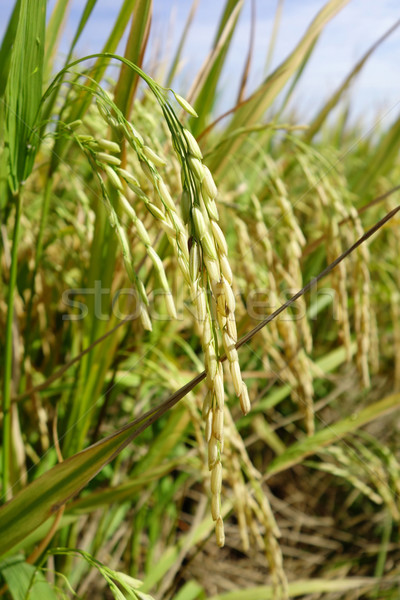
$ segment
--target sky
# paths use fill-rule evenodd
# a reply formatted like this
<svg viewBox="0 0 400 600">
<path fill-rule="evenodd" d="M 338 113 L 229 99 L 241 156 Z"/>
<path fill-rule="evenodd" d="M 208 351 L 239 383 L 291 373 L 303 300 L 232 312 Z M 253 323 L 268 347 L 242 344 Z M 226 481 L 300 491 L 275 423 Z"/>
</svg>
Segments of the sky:
<svg viewBox="0 0 400 600">
<path fill-rule="evenodd" d="M 400 6 L 398 0 L 351 0 L 324 30 L 303 75 L 291 104 L 297 115 L 305 122 L 319 109 L 365 52 L 400 16 Z M 400 112 L 400 79 L 398 66 L 400 62 L 400 27 L 372 55 L 351 90 L 351 114 L 353 119 L 362 120 L 364 127 L 387 127 Z M 193 77 L 206 58 L 212 43 L 225 0 L 199 0 L 198 8 L 184 48 L 184 61 L 174 88 L 183 95 L 189 88 Z M 285 0 L 279 29 L 270 69 L 278 66 L 294 48 L 319 10 L 324 6 L 326 0 Z M 171 56 L 179 41 L 183 27 L 193 0 L 154 0 L 154 10 L 150 48 L 155 49 L 163 56 Z M 219 100 L 216 110 L 217 114 L 234 106 L 237 94 L 237 89 L 247 52 L 250 30 L 251 0 L 245 0 L 223 76 Z M 277 4 L 277 0 L 254 0 L 256 8 L 256 30 L 254 42 L 254 55 L 249 82 L 249 92 L 265 77 L 266 58 Z M 99 0 L 77 49 L 78 56 L 99 51 L 123 0 Z M 69 18 L 60 48 L 61 55 L 65 53 L 84 4 L 84 0 L 72 0 Z M 0 0 L 0 37 L 3 32 L 13 5 L 14 0 Z M 144 62 L 151 74 L 152 56 L 149 51 Z M 50 0 L 49 11 L 55 3 Z"/>
</svg>

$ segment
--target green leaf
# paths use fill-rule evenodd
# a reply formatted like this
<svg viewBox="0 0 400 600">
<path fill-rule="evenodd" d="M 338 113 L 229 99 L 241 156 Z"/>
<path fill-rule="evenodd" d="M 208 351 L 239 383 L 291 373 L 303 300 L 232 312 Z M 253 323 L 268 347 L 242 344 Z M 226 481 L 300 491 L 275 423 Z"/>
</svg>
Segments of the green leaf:
<svg viewBox="0 0 400 600">
<path fill-rule="evenodd" d="M 354 184 L 354 190 L 360 195 L 367 194 L 376 180 L 380 177 L 387 174 L 393 169 L 393 165 L 398 155 L 398 151 L 400 140 L 400 118 L 397 118 L 391 127 L 382 137 L 377 145 L 368 154 L 365 160 L 364 167 L 360 172 Z"/>
<path fill-rule="evenodd" d="M 288 590 L 289 597 L 292 598 L 313 594 L 349 592 L 351 590 L 363 590 L 373 587 L 377 582 L 377 578 L 367 577 L 350 577 L 329 581 L 331 580 L 316 578 L 314 579 L 300 580 L 289 583 Z M 211 597 L 209 600 L 247 600 L 251 598 L 251 600 L 273 600 L 277 597 L 273 586 L 260 586 L 219 594 Z"/>
<path fill-rule="evenodd" d="M 34 2 L 27 0 L 22 0 L 19 15 L 18 25 L 12 50 L 10 68 L 5 94 L 6 114 L 6 140 L 9 150 L 10 182 L 11 189 L 16 192 L 21 182 L 25 180 L 31 172 L 39 138 L 35 131 L 39 116 L 39 111 L 42 93 L 42 78 L 45 34 L 46 0 L 38 0 Z"/>
<path fill-rule="evenodd" d="M 212 109 L 216 98 L 217 88 L 220 78 L 221 72 L 225 62 L 234 31 L 241 11 L 243 6 L 243 0 L 227 0 L 225 7 L 213 45 L 213 49 L 211 54 L 206 60 L 201 72 L 201 76 L 190 96 L 190 100 L 199 118 L 191 119 L 191 128 L 195 136 L 205 127 L 207 119 Z"/>
<path fill-rule="evenodd" d="M 132 19 L 131 27 L 124 55 L 131 62 L 140 66 L 142 65 L 143 57 L 146 46 L 151 17 L 151 8 L 152 0 L 136 0 L 135 10 Z M 122 65 L 118 81 L 115 90 L 115 102 L 127 119 L 129 117 L 130 109 L 136 88 L 140 77 L 135 73 L 126 65 Z"/>
<path fill-rule="evenodd" d="M 398 20 L 395 24 L 388 29 L 367 51 L 351 70 L 345 79 L 335 92 L 330 97 L 323 107 L 314 118 L 304 135 L 304 139 L 309 143 L 312 139 L 321 128 L 322 124 L 326 121 L 327 117 L 336 106 L 354 79 L 360 72 L 370 57 L 375 51 L 387 38 L 394 31 L 399 27 L 400 21 Z"/>
<path fill-rule="evenodd" d="M 330 0 L 320 11 L 312 22 L 296 47 L 284 62 L 270 75 L 264 81 L 251 96 L 246 103 L 239 107 L 225 133 L 228 135 L 239 128 L 252 125 L 259 121 L 289 80 L 303 64 L 311 48 L 325 26 L 350 0 Z M 230 156 L 241 147 L 242 140 L 238 139 L 230 146 L 229 154 L 225 151 L 227 147 L 221 148 L 220 152 L 214 154 L 209 166 L 212 172 L 223 172 L 223 168 L 227 168 L 227 156 Z"/>
<path fill-rule="evenodd" d="M 187 582 L 180 590 L 176 595 L 174 600 L 195 600 L 201 597 L 201 598 L 205 597 L 203 587 L 196 582 L 192 580 Z"/>
<path fill-rule="evenodd" d="M 171 88 L 173 79 L 177 72 L 181 59 L 183 47 L 184 47 L 189 30 L 196 12 L 199 4 L 199 0 L 193 0 L 193 2 L 182 33 L 174 58 L 171 62 L 171 66 L 166 79 L 166 83 L 165 88 Z"/>
<path fill-rule="evenodd" d="M 14 41 L 18 23 L 21 0 L 18 0 L 15 5 L 0 47 L 0 97 L 2 97 L 5 91 L 9 73 L 11 54 L 10 49 L 12 46 Z"/>
<path fill-rule="evenodd" d="M 152 469 L 146 469 L 146 472 L 125 482 L 113 487 L 101 488 L 72 502 L 68 508 L 68 512 L 74 515 L 82 513 L 88 513 L 102 506 L 109 505 L 113 503 L 121 503 L 132 499 L 134 495 L 139 493 L 153 482 L 158 480 L 165 475 L 170 472 L 180 464 L 180 460 L 173 460 L 161 465 L 157 465 Z"/>
<path fill-rule="evenodd" d="M 70 47 L 68 55 L 67 54 L 66 64 L 68 64 L 73 53 L 75 47 L 94 8 L 96 4 L 97 0 L 87 0 L 86 4 L 82 13 L 81 19 L 80 20 Z"/>
<path fill-rule="evenodd" d="M 0 571 L 6 582 L 13 600 L 25 600 L 29 597 L 29 600 L 57 600 L 57 596 L 46 580 L 42 572 L 32 565 L 25 562 L 23 557 L 19 556 L 6 558 L 0 565 Z"/>
<path fill-rule="evenodd" d="M 78 493 L 102 468 L 111 461 L 160 414 L 160 408 L 132 422 L 108 437 L 69 458 L 54 467 L 30 484 L 0 509 L 0 530 L 2 534 L 0 541 L 0 554 L 4 554 L 55 513 L 72 497 Z M 167 410 L 165 402 L 161 411 Z"/>
<path fill-rule="evenodd" d="M 400 394 L 394 394 L 369 406 L 334 424 L 330 425 L 313 435 L 293 444 L 283 453 L 271 462 L 266 472 L 268 477 L 287 469 L 299 463 L 306 457 L 318 451 L 323 447 L 335 442 L 343 437 L 347 434 L 358 429 L 367 423 L 392 411 L 400 408 Z"/>
<path fill-rule="evenodd" d="M 58 0 L 53 10 L 46 29 L 46 36 L 45 55 L 44 64 L 45 80 L 47 80 L 51 75 L 53 65 L 52 62 L 54 58 L 62 31 L 64 22 L 67 16 L 67 11 L 70 0 Z"/>
<path fill-rule="evenodd" d="M 198 375 L 172 395 L 163 403 L 104 439 L 60 463 L 34 481 L 21 491 L 9 502 L 0 508 L 0 530 L 2 534 L 0 541 L 0 555 L 4 554 L 60 509 L 65 503 L 79 492 L 104 466 L 110 462 L 134 439 L 143 431 L 174 406 L 206 376 L 204 372 Z"/>
</svg>

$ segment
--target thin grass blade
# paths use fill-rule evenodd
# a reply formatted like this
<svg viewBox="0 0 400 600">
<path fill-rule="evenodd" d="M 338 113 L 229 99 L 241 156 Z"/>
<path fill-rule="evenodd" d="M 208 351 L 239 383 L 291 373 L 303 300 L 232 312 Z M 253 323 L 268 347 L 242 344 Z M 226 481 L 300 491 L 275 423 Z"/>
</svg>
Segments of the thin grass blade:
<svg viewBox="0 0 400 600">
<path fill-rule="evenodd" d="M 398 154 L 398 150 L 400 141 L 400 117 L 398 117 L 395 122 L 387 132 L 383 136 L 372 152 L 368 153 L 364 168 L 357 176 L 354 186 L 354 191 L 361 195 L 368 194 L 373 182 L 383 175 L 389 173 Z M 393 109 L 398 107 L 399 101 Z"/>
<path fill-rule="evenodd" d="M 71 0 L 58 0 L 58 1 L 53 10 L 46 29 L 46 36 L 45 55 L 44 66 L 45 80 L 47 80 L 51 75 L 53 64 L 54 56 L 56 52 L 68 12 L 68 7 Z"/>
<path fill-rule="evenodd" d="M 30 484 L 9 502 L 0 508 L 0 529 L 2 533 L 0 541 L 0 555 L 4 554 L 45 521 L 57 512 L 61 506 L 74 496 L 107 464 L 113 460 L 135 437 L 151 424 L 160 412 L 155 410 L 132 422 L 106 438 L 62 462 L 51 469 Z"/>
<path fill-rule="evenodd" d="M 304 60 L 321 32 L 328 22 L 347 4 L 350 0 L 330 0 L 319 12 L 296 47 L 289 56 L 257 89 L 248 100 L 248 101 L 237 109 L 231 122 L 225 133 L 229 134 L 240 127 L 247 127 L 259 121 L 288 81 L 302 65 Z M 210 159 L 209 166 L 212 171 L 222 173 L 227 164 L 226 149 L 224 148 Z M 237 140 L 230 147 L 229 157 L 241 147 L 241 140 Z"/>
<path fill-rule="evenodd" d="M 237 100 L 237 104 L 239 104 L 245 99 L 246 86 L 248 79 L 250 71 L 251 65 L 254 49 L 255 37 L 256 15 L 256 9 L 255 0 L 252 0 L 251 5 L 251 21 L 250 26 L 249 45 L 245 64 L 240 84 L 238 96 Z"/>
<path fill-rule="evenodd" d="M 10 67 L 11 54 L 10 49 L 12 47 L 15 37 L 18 25 L 21 0 L 18 0 L 15 5 L 6 30 L 3 37 L 0 49 L 0 97 L 2 97 L 5 91 Z"/>
<path fill-rule="evenodd" d="M 288 587 L 289 597 L 294 598 L 307 595 L 316 594 L 318 595 L 326 593 L 337 594 L 342 592 L 346 593 L 352 590 L 360 590 L 364 591 L 373 587 L 377 582 L 377 578 L 367 577 L 345 577 L 335 580 L 331 580 L 319 578 L 293 581 L 289 583 Z M 258 586 L 220 594 L 212 596 L 209 600 L 246 600 L 250 598 L 253 600 L 275 600 L 276 596 L 273 586 Z"/>
<path fill-rule="evenodd" d="M 186 22 L 174 57 L 166 80 L 166 86 L 167 88 L 171 87 L 174 78 L 177 72 L 180 62 L 184 45 L 193 20 L 199 4 L 199 0 L 194 0 L 192 5 Z"/>
<path fill-rule="evenodd" d="M 395 410 L 398 410 L 400 406 L 400 394 L 394 394 L 374 403 L 360 411 L 334 424 L 328 426 L 315 434 L 288 447 L 286 451 L 272 461 L 268 467 L 266 473 L 267 478 L 291 467 L 299 463 L 306 457 L 320 450 L 321 448 L 333 443 L 342 438 L 349 433 L 357 430 L 367 423 L 383 416 Z"/>
<path fill-rule="evenodd" d="M 191 125 L 194 135 L 197 135 L 205 126 L 208 117 L 215 101 L 217 87 L 220 79 L 220 75 L 226 59 L 227 54 L 238 19 L 243 6 L 243 0 L 228 0 L 225 7 L 214 43 L 212 51 L 206 59 L 201 69 L 188 94 L 188 100 L 194 106 L 199 118 L 191 120 Z"/>
<path fill-rule="evenodd" d="M 304 135 L 304 140 L 310 142 L 312 139 L 320 129 L 330 113 L 335 107 L 343 96 L 344 93 L 349 87 L 355 78 L 360 72 L 370 57 L 375 51 L 400 25 L 400 20 L 399 20 L 392 26 L 373 44 L 356 64 L 336 91 L 332 95 L 327 102 L 312 121 Z"/>
<path fill-rule="evenodd" d="M 133 63 L 141 67 L 149 35 L 152 11 L 152 0 L 137 0 L 134 12 L 132 18 L 131 27 L 124 56 Z M 129 117 L 130 110 L 139 79 L 138 75 L 133 70 L 122 64 L 118 81 L 115 90 L 115 102 L 125 116 Z"/>
</svg>

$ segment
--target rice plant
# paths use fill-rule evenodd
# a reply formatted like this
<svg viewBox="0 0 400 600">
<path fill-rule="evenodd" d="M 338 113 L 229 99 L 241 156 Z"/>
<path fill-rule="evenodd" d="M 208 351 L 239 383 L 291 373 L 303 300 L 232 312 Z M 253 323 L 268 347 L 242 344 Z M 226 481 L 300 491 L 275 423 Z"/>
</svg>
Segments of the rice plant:
<svg viewBox="0 0 400 600">
<path fill-rule="evenodd" d="M 1 287 L 0 293 L 2 410 L 0 541 L 1 596 L 12 598 L 98 598 L 175 599 L 397 598 L 398 590 L 399 465 L 396 416 L 400 398 L 399 242 L 397 193 L 399 118 L 386 130 L 364 134 L 342 113 L 334 120 L 332 113 L 374 49 L 396 29 L 397 22 L 355 66 L 326 105 L 307 124 L 285 110 L 322 31 L 348 1 L 331 0 L 324 5 L 289 56 L 248 95 L 244 72 L 236 105 L 224 116 L 215 113 L 222 72 L 244 0 L 225 0 L 211 54 L 189 88 L 181 90 L 179 70 L 196 0 L 175 56 L 149 61 L 152 0 L 125 0 L 115 14 L 108 39 L 88 57 L 75 51 L 97 3 L 86 1 L 62 68 L 57 50 L 68 15 L 69 0 L 56 2 L 50 11 L 45 0 L 17 0 L 0 48 L 0 145 Z"/>
</svg>

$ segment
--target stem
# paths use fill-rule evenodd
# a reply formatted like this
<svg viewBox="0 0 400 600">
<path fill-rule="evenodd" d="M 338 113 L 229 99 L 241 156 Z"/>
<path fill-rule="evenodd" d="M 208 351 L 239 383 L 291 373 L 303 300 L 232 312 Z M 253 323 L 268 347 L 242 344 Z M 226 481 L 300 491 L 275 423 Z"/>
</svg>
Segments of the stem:
<svg viewBox="0 0 400 600">
<path fill-rule="evenodd" d="M 5 340 L 4 377 L 3 400 L 3 441 L 2 464 L 2 493 L 4 498 L 8 499 L 8 491 L 11 448 L 11 415 L 10 411 L 11 403 L 11 384 L 13 360 L 13 326 L 14 308 L 13 301 L 16 284 L 17 270 L 17 259 L 18 241 L 20 229 L 20 221 L 22 202 L 19 191 L 15 197 L 16 203 L 16 209 L 10 269 L 10 277 L 7 302 L 7 314 Z"/>
<path fill-rule="evenodd" d="M 29 356 L 32 331 L 31 325 L 33 302 L 35 291 L 35 282 L 39 264 L 42 256 L 44 232 L 47 224 L 50 203 L 52 184 L 52 168 L 51 166 L 46 180 L 46 184 L 42 206 L 42 210 L 39 230 L 36 245 L 36 251 L 35 262 L 32 274 L 29 301 L 27 312 L 25 350 L 25 356 Z"/>
</svg>

